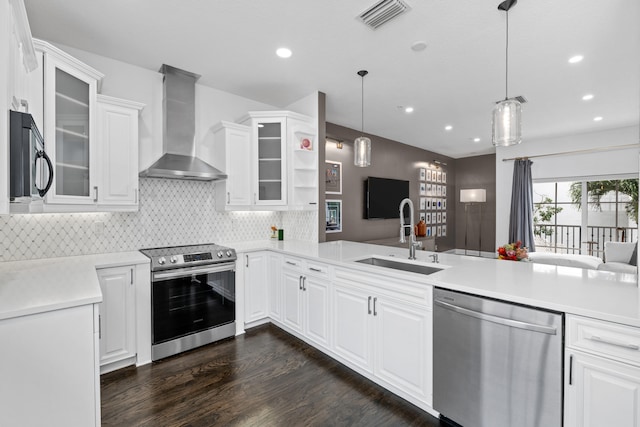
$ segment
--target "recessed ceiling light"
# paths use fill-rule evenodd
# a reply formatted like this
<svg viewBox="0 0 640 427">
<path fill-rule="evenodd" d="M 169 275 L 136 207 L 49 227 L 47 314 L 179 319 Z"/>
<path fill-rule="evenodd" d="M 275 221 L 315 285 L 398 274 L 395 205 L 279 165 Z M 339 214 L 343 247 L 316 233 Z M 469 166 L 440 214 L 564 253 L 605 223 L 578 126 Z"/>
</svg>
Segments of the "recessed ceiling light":
<svg viewBox="0 0 640 427">
<path fill-rule="evenodd" d="M 276 53 L 279 57 L 284 58 L 288 58 L 292 56 L 292 52 L 290 49 L 283 47 L 276 49 Z"/>
<path fill-rule="evenodd" d="M 445 128 L 446 131 L 448 131 L 452 130 L 453 127 L 450 125 L 446 125 Z"/>
<path fill-rule="evenodd" d="M 476 143 L 481 141 L 481 139 L 477 137 L 475 138 L 473 138 L 473 142 L 474 142 Z"/>
<path fill-rule="evenodd" d="M 414 108 L 412 107 L 406 107 L 405 110 L 406 113 L 412 113 L 414 110 Z"/>
<path fill-rule="evenodd" d="M 592 94 L 587 94 L 582 97 L 582 100 L 586 101 L 590 100 L 594 98 L 594 95 Z"/>
<path fill-rule="evenodd" d="M 596 118 L 595 116 L 593 120 L 597 122 L 602 121 L 603 119 L 603 117 L 601 116 L 597 116 Z"/>
<path fill-rule="evenodd" d="M 572 57 L 571 57 L 568 62 L 572 64 L 578 63 L 582 61 L 585 58 L 581 55 L 576 55 Z"/>
<path fill-rule="evenodd" d="M 416 42 L 412 43 L 411 48 L 413 51 L 417 52 L 425 50 L 427 46 L 427 43 L 423 41 L 414 41 Z"/>
</svg>

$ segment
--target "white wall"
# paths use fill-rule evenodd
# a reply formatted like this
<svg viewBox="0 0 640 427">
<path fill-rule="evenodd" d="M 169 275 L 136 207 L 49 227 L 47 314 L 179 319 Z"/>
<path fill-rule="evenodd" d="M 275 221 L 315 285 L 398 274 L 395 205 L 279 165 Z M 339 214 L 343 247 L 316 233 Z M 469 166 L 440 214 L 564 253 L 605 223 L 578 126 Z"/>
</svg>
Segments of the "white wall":
<svg viewBox="0 0 640 427">
<path fill-rule="evenodd" d="M 140 116 L 139 164 L 140 170 L 146 169 L 162 155 L 162 74 L 156 71 L 147 69 L 63 45 L 57 45 L 61 49 L 105 74 L 102 84 L 101 93 L 107 95 L 140 102 L 146 105 Z M 222 120 L 234 121 L 252 110 L 279 110 L 280 108 L 205 86 L 196 84 L 196 153 L 208 162 L 214 154 L 211 150 L 213 140 L 212 127 Z M 199 70 L 186 70 L 197 74 Z M 162 64 L 157 64 L 159 69 Z"/>
<path fill-rule="evenodd" d="M 569 152 L 594 148 L 611 147 L 632 144 L 638 144 L 640 132 L 638 125 L 604 131 L 537 140 L 526 140 L 517 146 L 496 148 L 496 245 L 507 244 L 513 168 L 514 161 L 502 161 L 506 158 L 528 157 L 546 154 Z M 602 151 L 590 153 L 561 155 L 548 157 L 532 158 L 532 180 L 545 179 L 571 178 L 628 174 L 638 174 L 639 166 L 639 146 L 630 148 Z"/>
<path fill-rule="evenodd" d="M 9 77 L 9 67 L 11 66 L 9 44 L 12 39 L 10 26 L 11 18 L 11 9 L 8 1 L 0 1 L 0 83 L 0 110 L 3 114 L 0 114 L 0 165 L 9 165 L 9 150 L 8 143 L 9 139 L 8 112 L 10 104 Z M 9 212 L 9 173 L 8 168 L 4 167 L 0 169 L 1 176 L 0 177 L 0 214 Z"/>
<path fill-rule="evenodd" d="M 269 238 L 271 224 L 286 230 L 285 239 L 317 241 L 317 211 L 294 212 L 217 212 L 214 203 L 215 183 L 147 178 L 140 178 L 140 212 L 114 213 L 4 215 L 0 215 L 0 261 L 16 260 L 133 250 L 148 247 L 214 242 L 228 243 Z M 162 155 L 162 75 L 157 72 L 65 46 L 58 47 L 105 74 L 101 90 L 102 94 L 140 102 L 146 104 L 140 118 L 140 169 L 144 169 Z M 221 120 L 233 121 L 253 110 L 279 110 L 283 109 L 196 84 L 196 147 L 205 160 L 214 154 L 210 149 L 212 134 L 210 129 Z M 317 92 L 291 105 L 290 109 L 310 116 L 314 98 L 317 111 Z M 1 60 L 9 55 L 5 38 L 0 37 L 0 81 L 4 82 L 6 70 Z M 0 1 L 0 35 L 4 34 L 4 23 L 8 15 L 3 13 L 8 3 Z M 8 165 L 8 153 L 4 153 L 7 138 L 0 138 L 0 162 Z M 0 108 L 8 99 L 8 89 L 0 84 Z M 5 115 L 0 115 L 0 132 L 7 132 Z M 0 196 L 4 190 L 5 182 L 0 178 Z M 8 198 L 0 197 L 0 204 Z"/>
</svg>

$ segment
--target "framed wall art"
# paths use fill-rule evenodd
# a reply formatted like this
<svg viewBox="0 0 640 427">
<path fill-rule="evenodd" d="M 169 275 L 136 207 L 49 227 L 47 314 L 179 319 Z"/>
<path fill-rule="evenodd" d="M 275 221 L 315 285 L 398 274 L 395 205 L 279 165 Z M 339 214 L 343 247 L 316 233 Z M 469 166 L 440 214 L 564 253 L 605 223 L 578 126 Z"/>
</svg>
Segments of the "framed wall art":
<svg viewBox="0 0 640 427">
<path fill-rule="evenodd" d="M 326 233 L 336 233 L 342 231 L 342 200 L 325 200 L 326 218 Z"/>
<path fill-rule="evenodd" d="M 342 163 L 328 160 L 326 161 L 325 184 L 325 194 L 342 194 Z"/>
</svg>

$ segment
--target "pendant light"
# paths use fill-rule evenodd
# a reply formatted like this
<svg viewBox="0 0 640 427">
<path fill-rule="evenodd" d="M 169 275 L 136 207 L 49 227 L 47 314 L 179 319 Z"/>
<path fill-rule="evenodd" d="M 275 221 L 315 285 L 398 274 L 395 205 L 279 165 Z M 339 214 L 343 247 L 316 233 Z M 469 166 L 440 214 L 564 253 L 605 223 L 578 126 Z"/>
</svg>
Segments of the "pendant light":
<svg viewBox="0 0 640 427">
<path fill-rule="evenodd" d="M 505 99 L 497 103 L 493 110 L 492 139 L 494 146 L 507 146 L 519 144 L 522 140 L 521 131 L 521 119 L 522 107 L 521 102 L 514 98 L 508 99 L 508 41 L 509 37 L 508 16 L 509 9 L 517 3 L 517 0 L 505 0 L 497 8 L 506 12 L 506 32 L 505 77 Z"/>
<path fill-rule="evenodd" d="M 354 165 L 360 167 L 367 167 L 371 165 L 371 141 L 368 137 L 360 136 L 354 140 Z M 361 70 L 356 73 L 361 77 L 361 109 L 362 107 L 361 116 L 361 132 L 364 133 L 364 77 L 368 74 L 368 70 Z"/>
</svg>

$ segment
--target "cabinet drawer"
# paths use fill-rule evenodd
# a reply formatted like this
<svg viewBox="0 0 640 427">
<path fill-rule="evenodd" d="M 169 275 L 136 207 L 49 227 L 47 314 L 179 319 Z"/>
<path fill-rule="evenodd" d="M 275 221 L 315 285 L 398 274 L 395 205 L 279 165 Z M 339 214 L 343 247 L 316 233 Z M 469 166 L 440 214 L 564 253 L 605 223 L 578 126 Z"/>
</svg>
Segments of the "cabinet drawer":
<svg viewBox="0 0 640 427">
<path fill-rule="evenodd" d="M 433 286 L 421 283 L 419 284 L 391 276 L 380 274 L 373 274 L 359 270 L 339 267 L 335 267 L 333 271 L 335 279 L 343 283 L 348 283 L 352 285 L 372 287 L 376 288 L 375 293 L 381 296 L 386 296 L 429 309 L 432 309 L 432 296 Z"/>
<path fill-rule="evenodd" d="M 566 342 L 568 347 L 585 350 L 605 356 L 640 365 L 640 328 L 639 328 L 577 316 L 567 315 L 567 324 Z"/>
<path fill-rule="evenodd" d="M 304 269 L 304 260 L 299 258 L 285 256 L 283 266 L 288 268 L 299 269 Z"/>
<path fill-rule="evenodd" d="M 305 271 L 309 274 L 315 275 L 316 276 L 325 277 L 329 275 L 329 266 L 327 265 L 310 261 L 307 261 Z"/>
</svg>

